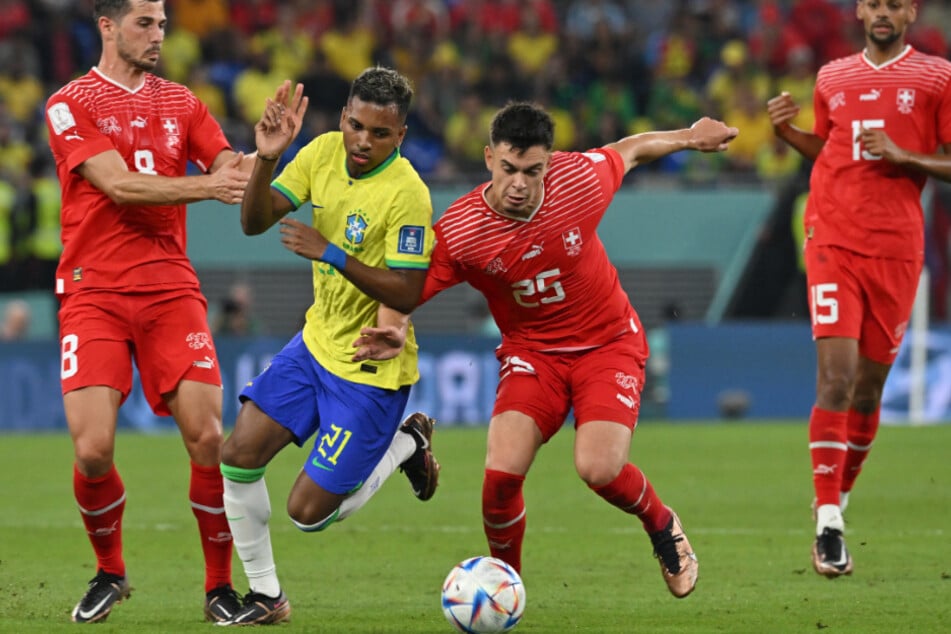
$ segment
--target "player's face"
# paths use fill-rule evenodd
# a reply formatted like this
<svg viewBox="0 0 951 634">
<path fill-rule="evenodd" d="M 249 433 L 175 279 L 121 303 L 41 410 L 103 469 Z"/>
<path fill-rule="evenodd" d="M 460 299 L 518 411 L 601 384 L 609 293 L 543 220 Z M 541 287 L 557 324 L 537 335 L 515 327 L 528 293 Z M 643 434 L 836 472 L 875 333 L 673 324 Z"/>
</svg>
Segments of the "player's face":
<svg viewBox="0 0 951 634">
<path fill-rule="evenodd" d="M 551 153 L 542 146 L 534 146 L 524 150 L 515 150 L 510 144 L 502 142 L 485 148 L 485 159 L 487 167 L 491 173 L 491 185 L 486 194 L 487 200 L 493 209 L 518 217 L 528 217 L 540 203 L 543 192 L 543 178 L 547 170 Z"/>
<path fill-rule="evenodd" d="M 916 20 L 917 4 L 911 0 L 857 0 L 857 17 L 863 22 L 867 40 L 879 48 L 884 49 L 903 39 L 908 26 Z"/>
<path fill-rule="evenodd" d="M 351 176 L 358 176 L 374 169 L 389 157 L 401 144 L 406 132 L 406 127 L 395 104 L 385 106 L 364 101 L 354 96 L 342 110 L 340 125 L 347 154 L 347 168 Z"/>
<path fill-rule="evenodd" d="M 145 71 L 152 71 L 158 62 L 167 21 L 163 2 L 151 2 L 144 0 L 131 0 L 132 9 L 117 22 L 111 22 L 111 32 L 119 58 L 132 67 Z"/>
</svg>

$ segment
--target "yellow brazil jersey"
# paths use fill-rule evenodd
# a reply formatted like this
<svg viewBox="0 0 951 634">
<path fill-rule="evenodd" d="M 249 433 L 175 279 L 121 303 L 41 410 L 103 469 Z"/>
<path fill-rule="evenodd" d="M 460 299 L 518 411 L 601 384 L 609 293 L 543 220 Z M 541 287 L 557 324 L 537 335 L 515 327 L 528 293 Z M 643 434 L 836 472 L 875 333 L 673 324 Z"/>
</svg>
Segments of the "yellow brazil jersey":
<svg viewBox="0 0 951 634">
<path fill-rule="evenodd" d="M 346 153 L 341 132 L 329 132 L 316 138 L 303 148 L 272 183 L 296 208 L 308 201 L 313 204 L 313 225 L 331 242 L 366 265 L 380 268 L 427 269 L 434 241 L 432 226 L 432 205 L 428 189 L 409 162 L 396 152 L 378 167 L 358 178 L 350 177 L 346 167 Z M 393 390 L 418 381 L 417 346 L 411 323 L 403 351 L 395 359 L 357 363 L 351 361 L 354 351 L 352 345 L 363 327 L 376 325 L 379 303 L 366 295 L 329 264 L 315 261 L 313 267 L 314 302 L 307 312 L 303 335 L 307 347 L 321 365 L 336 375 L 354 382 Z"/>
</svg>

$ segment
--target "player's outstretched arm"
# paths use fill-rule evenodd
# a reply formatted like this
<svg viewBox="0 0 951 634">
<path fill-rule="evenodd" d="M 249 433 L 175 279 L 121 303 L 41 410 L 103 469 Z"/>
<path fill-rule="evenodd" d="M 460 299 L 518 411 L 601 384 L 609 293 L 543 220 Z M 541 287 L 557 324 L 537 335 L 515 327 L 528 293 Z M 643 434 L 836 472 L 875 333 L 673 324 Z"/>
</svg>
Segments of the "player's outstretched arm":
<svg viewBox="0 0 951 634">
<path fill-rule="evenodd" d="M 171 177 L 130 171 L 117 150 L 108 150 L 87 159 L 77 169 L 78 173 L 118 205 L 168 205 L 185 204 L 202 200 L 216 200 L 229 204 L 241 202 L 249 176 L 238 168 L 244 154 L 235 154 L 231 161 L 226 163 L 216 173 L 193 176 Z"/>
<path fill-rule="evenodd" d="M 297 84 L 294 94 L 290 96 L 290 81 L 286 80 L 277 90 L 274 98 L 267 100 L 261 118 L 255 126 L 255 137 L 257 149 L 246 193 L 242 202 L 241 213 L 242 229 L 246 235 L 255 235 L 263 232 L 294 207 L 289 201 L 270 187 L 277 161 L 300 131 L 303 116 L 307 109 L 308 99 L 304 97 L 302 84 Z"/>
<path fill-rule="evenodd" d="M 728 126 L 721 121 L 705 117 L 696 122 L 689 128 L 679 130 L 646 132 L 626 137 L 616 142 L 605 146 L 616 150 L 624 160 L 627 171 L 641 164 L 647 163 L 672 153 L 684 150 L 692 150 L 704 152 L 720 152 L 726 149 L 739 132 L 737 128 Z"/>
<path fill-rule="evenodd" d="M 795 126 L 790 122 L 799 114 L 800 109 L 788 92 L 784 92 L 779 95 L 770 99 L 767 103 L 767 112 L 770 118 L 775 134 L 799 152 L 810 161 L 815 161 L 824 144 L 824 140 L 813 133 L 805 131 Z"/>
</svg>

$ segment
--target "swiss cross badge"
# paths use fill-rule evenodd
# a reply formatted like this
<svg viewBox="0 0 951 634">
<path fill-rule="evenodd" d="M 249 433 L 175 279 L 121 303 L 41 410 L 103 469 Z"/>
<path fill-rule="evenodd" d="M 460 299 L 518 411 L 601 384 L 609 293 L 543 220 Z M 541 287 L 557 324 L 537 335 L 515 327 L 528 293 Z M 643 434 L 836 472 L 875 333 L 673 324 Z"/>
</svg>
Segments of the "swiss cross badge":
<svg viewBox="0 0 951 634">
<path fill-rule="evenodd" d="M 914 106 L 915 98 L 915 90 L 906 88 L 897 90 L 897 106 L 899 111 L 903 114 L 909 114 Z"/>
<path fill-rule="evenodd" d="M 179 136 L 180 132 L 178 123 L 177 119 L 173 118 L 162 118 L 162 127 L 165 131 L 168 136 Z"/>
<path fill-rule="evenodd" d="M 563 245 L 568 255 L 573 256 L 578 256 L 581 252 L 582 242 L 582 237 L 580 229 L 576 227 L 568 230 L 562 233 Z"/>
</svg>

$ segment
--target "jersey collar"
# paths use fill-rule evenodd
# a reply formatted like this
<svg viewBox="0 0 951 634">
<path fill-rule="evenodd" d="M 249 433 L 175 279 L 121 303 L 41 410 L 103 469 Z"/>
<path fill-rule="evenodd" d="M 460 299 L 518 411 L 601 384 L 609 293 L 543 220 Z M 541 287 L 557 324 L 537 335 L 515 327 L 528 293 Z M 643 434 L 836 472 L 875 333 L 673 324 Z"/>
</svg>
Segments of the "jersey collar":
<svg viewBox="0 0 951 634">
<path fill-rule="evenodd" d="M 401 156 L 398 146 L 383 162 L 371 170 L 356 177 L 352 176 L 350 177 L 356 180 L 364 180 L 380 173 L 399 158 Z"/>
<path fill-rule="evenodd" d="M 873 63 L 868 56 L 868 48 L 863 49 L 862 56 L 862 60 L 870 67 L 877 70 L 887 67 L 903 59 L 909 55 L 912 50 L 911 44 L 906 44 L 904 49 L 899 54 L 879 65 Z"/>
</svg>

